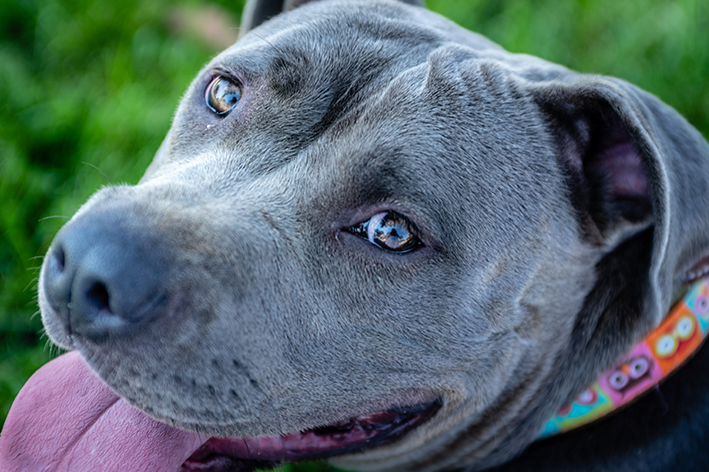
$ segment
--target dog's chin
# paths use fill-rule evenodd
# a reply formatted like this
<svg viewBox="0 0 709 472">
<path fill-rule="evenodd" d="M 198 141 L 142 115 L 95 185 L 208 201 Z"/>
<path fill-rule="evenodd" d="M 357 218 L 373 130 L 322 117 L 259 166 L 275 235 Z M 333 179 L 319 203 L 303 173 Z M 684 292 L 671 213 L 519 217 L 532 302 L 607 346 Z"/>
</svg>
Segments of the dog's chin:
<svg viewBox="0 0 709 472">
<path fill-rule="evenodd" d="M 270 468 L 282 461 L 294 461 L 323 458 L 339 454 L 355 452 L 393 442 L 432 417 L 440 408 L 441 400 L 357 416 L 345 421 L 300 432 L 277 436 L 246 438 L 211 438 L 200 447 L 181 467 L 180 472 L 212 471 L 219 472 L 249 471 L 258 468 Z"/>
</svg>

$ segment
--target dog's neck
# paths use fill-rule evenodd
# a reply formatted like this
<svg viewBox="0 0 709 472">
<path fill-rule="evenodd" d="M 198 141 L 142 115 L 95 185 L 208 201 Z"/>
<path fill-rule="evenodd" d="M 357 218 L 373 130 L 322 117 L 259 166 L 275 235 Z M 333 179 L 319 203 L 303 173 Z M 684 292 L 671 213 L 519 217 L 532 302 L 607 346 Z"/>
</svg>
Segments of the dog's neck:
<svg viewBox="0 0 709 472">
<path fill-rule="evenodd" d="M 658 384 L 676 370 L 698 350 L 709 333 L 709 257 L 706 257 L 687 272 L 683 285 L 686 289 L 683 297 L 677 301 L 663 322 L 609 368 L 602 373 L 595 382 L 574 401 L 563 407 L 546 424 L 538 439 L 543 438 L 567 431 L 592 422 L 627 405 Z"/>
</svg>

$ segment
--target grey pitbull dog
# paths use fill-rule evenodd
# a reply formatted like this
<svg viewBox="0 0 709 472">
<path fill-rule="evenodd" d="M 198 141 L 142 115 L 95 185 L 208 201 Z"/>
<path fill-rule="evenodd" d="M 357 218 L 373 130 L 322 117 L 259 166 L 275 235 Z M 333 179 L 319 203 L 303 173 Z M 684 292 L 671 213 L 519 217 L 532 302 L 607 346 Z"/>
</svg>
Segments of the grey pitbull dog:
<svg viewBox="0 0 709 472">
<path fill-rule="evenodd" d="M 709 403 L 705 349 L 658 394 L 599 424 L 532 445 L 545 421 L 563 404 L 582 392 L 609 364 L 662 321 L 672 303 L 704 266 L 709 249 L 709 146 L 696 130 L 658 99 L 618 79 L 580 74 L 533 57 L 508 53 L 495 44 L 417 6 L 383 0 L 330 1 L 305 5 L 280 15 L 281 2 L 263 0 L 248 4 L 243 39 L 210 62 L 199 74 L 181 102 L 169 133 L 139 185 L 105 188 L 91 198 L 57 236 L 45 260 L 40 281 L 40 303 L 47 332 L 58 345 L 78 351 L 95 373 L 126 403 L 167 425 L 160 439 L 142 439 L 132 466 L 113 457 L 113 448 L 91 449 L 104 470 L 245 470 L 275 461 L 327 456 L 344 468 L 370 471 L 433 470 L 658 470 L 679 462 L 687 470 L 705 470 Z M 9 422 L 0 448 L 7 457 L 34 434 Z M 179 450 L 179 463 L 162 468 L 144 458 L 161 448 Z M 64 464 L 85 459 L 71 436 L 61 448 Z M 201 440 L 179 448 L 167 438 L 188 431 Z M 120 450 L 127 426 L 119 421 L 108 442 Z"/>
</svg>

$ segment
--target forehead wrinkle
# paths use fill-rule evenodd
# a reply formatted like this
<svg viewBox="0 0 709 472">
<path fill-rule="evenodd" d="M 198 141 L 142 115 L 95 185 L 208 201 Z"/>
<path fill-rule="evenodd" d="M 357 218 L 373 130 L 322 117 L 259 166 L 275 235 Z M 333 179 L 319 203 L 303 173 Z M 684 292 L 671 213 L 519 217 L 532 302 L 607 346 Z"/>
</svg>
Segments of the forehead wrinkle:
<svg viewBox="0 0 709 472">
<path fill-rule="evenodd" d="M 276 30 L 267 35 L 261 34 L 259 30 L 249 32 L 246 36 L 217 56 L 211 63 L 210 67 L 220 65 L 236 71 L 250 79 L 261 78 L 269 68 L 273 59 L 283 55 L 283 49 L 277 45 L 291 43 L 293 34 L 304 36 L 308 29 L 307 25 L 300 25 L 280 30 Z M 269 58 L 265 62 L 264 58 Z"/>
</svg>

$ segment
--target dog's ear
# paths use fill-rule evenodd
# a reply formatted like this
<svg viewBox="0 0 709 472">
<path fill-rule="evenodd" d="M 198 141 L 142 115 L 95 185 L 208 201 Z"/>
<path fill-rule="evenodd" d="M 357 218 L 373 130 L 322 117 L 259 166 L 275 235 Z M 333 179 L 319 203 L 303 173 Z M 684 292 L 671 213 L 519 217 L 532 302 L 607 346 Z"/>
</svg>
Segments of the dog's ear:
<svg viewBox="0 0 709 472">
<path fill-rule="evenodd" d="M 243 11 L 240 32 L 240 36 L 244 36 L 247 32 L 280 13 L 289 11 L 307 3 L 314 1 L 325 1 L 323 0 L 248 0 Z M 405 3 L 424 7 L 424 0 L 399 0 Z"/>
<path fill-rule="evenodd" d="M 571 202 L 576 210 L 583 233 L 589 240 L 597 244 L 605 244 L 618 238 L 618 232 L 622 240 L 653 223 L 653 192 L 661 189 L 651 189 L 652 162 L 657 161 L 656 151 L 643 131 L 643 126 L 635 120 L 636 115 L 626 100 L 614 93 L 612 89 L 599 84 L 587 84 L 579 86 L 561 86 L 557 85 L 537 90 L 536 99 L 546 116 L 554 137 L 561 165 L 567 179 Z"/>
<path fill-rule="evenodd" d="M 576 76 L 533 86 L 532 94 L 543 113 L 556 148 L 560 166 L 567 179 L 568 197 L 577 214 L 580 232 L 588 244 L 598 248 L 601 258 L 596 267 L 597 285 L 587 299 L 584 316 L 577 334 L 585 338 L 577 340 L 593 350 L 591 336 L 610 339 L 620 344 L 627 344 L 657 325 L 666 314 L 685 271 L 709 251 L 709 147 L 703 137 L 676 112 L 653 96 L 621 80 L 599 77 Z"/>
<path fill-rule="evenodd" d="M 604 369 L 663 320 L 680 289 L 685 289 L 685 273 L 709 252 L 709 146 L 702 136 L 676 112 L 653 96 L 621 80 L 570 74 L 550 82 L 526 83 L 545 120 L 562 172 L 566 175 L 568 197 L 576 213 L 581 240 L 596 252 L 593 287 L 585 293 L 581 308 L 575 316 L 573 332 L 558 360 L 555 377 L 548 387 L 546 397 L 558 402 L 567 401 L 581 391 Z M 549 413 L 540 411 L 539 420 Z"/>
</svg>

